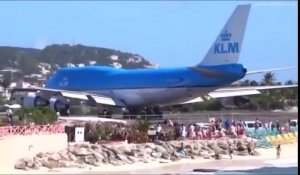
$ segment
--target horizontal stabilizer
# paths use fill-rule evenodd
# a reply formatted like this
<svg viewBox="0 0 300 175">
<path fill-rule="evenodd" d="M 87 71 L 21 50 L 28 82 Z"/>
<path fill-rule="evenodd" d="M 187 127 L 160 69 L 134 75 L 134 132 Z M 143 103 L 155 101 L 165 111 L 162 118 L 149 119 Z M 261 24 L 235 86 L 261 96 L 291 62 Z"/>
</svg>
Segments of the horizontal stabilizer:
<svg viewBox="0 0 300 175">
<path fill-rule="evenodd" d="M 271 69 L 259 70 L 251 71 L 247 71 L 246 75 L 248 75 L 262 73 L 270 72 L 282 70 L 294 69 L 297 67 L 285 67 L 283 68 L 277 68 Z"/>
</svg>

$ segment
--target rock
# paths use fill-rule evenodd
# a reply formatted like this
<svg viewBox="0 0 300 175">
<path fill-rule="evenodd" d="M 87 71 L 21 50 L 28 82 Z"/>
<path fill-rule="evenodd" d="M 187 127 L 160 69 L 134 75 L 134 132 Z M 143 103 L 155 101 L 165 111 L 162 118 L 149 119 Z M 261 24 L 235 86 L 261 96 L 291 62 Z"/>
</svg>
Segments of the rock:
<svg viewBox="0 0 300 175">
<path fill-rule="evenodd" d="M 97 160 L 96 159 L 94 156 L 90 155 L 89 156 L 85 156 L 84 158 L 84 162 L 87 164 L 92 165 L 96 165 Z"/>
<path fill-rule="evenodd" d="M 152 153 L 153 151 L 154 150 L 148 147 L 146 149 L 145 147 L 145 152 L 148 154 Z"/>
<path fill-rule="evenodd" d="M 161 158 L 163 154 L 160 152 L 153 152 L 150 154 L 153 158 L 157 158 L 155 159 L 160 158 Z"/>
<path fill-rule="evenodd" d="M 108 150 L 104 150 L 105 154 L 106 152 L 106 156 L 108 159 L 115 158 L 116 158 L 116 156 L 113 151 Z"/>
<path fill-rule="evenodd" d="M 193 146 L 189 144 L 187 145 L 185 145 L 185 149 L 193 150 Z"/>
<path fill-rule="evenodd" d="M 229 146 L 227 143 L 227 141 L 221 140 L 217 142 L 217 146 L 222 149 L 224 150 L 228 150 L 228 146 Z"/>
<path fill-rule="evenodd" d="M 34 169 L 39 169 L 41 166 L 42 168 L 41 159 L 37 157 L 35 157 L 33 158 L 34 164 L 33 170 Z"/>
<path fill-rule="evenodd" d="M 51 160 L 42 159 L 41 162 L 43 166 L 49 168 L 49 169 L 58 168 L 58 162 Z"/>
<path fill-rule="evenodd" d="M 120 160 L 127 163 L 129 162 L 126 156 L 125 155 L 117 154 L 116 156 L 118 160 Z"/>
<path fill-rule="evenodd" d="M 27 170 L 28 169 L 26 165 L 26 161 L 25 163 L 24 159 L 21 159 L 17 161 L 14 167 L 16 169 Z"/>
<path fill-rule="evenodd" d="M 145 144 L 144 148 L 150 148 L 151 150 L 155 149 L 155 145 L 151 143 L 146 143 L 148 144 Z"/>
<path fill-rule="evenodd" d="M 203 158 L 206 159 L 210 159 L 212 157 L 208 154 L 202 154 Z"/>
<path fill-rule="evenodd" d="M 254 150 L 252 155 L 255 156 L 260 156 L 260 153 L 258 151 Z"/>
<path fill-rule="evenodd" d="M 90 147 L 91 149 L 95 151 L 100 152 L 102 151 L 102 146 L 98 144 L 92 144 Z"/>
<path fill-rule="evenodd" d="M 241 144 L 237 146 L 237 151 L 245 151 L 246 150 L 247 152 L 247 147 L 243 144 Z"/>
<path fill-rule="evenodd" d="M 238 151 L 237 150 L 236 155 L 244 156 L 248 156 L 249 154 L 247 150 L 243 150 L 245 151 Z"/>
<path fill-rule="evenodd" d="M 61 159 L 60 155 L 58 153 L 55 153 L 48 155 L 48 160 L 50 160 L 57 161 Z"/>
<path fill-rule="evenodd" d="M 33 168 L 35 163 L 33 162 L 35 161 L 31 160 L 26 162 L 26 166 L 30 168 Z"/>
<path fill-rule="evenodd" d="M 200 141 L 197 142 L 203 146 L 201 147 L 207 148 L 208 146 L 207 147 L 207 142 L 205 141 L 200 140 Z"/>
<path fill-rule="evenodd" d="M 218 153 L 216 154 L 221 154 L 221 153 L 223 150 L 216 145 L 213 145 L 211 149 L 212 149 L 215 154 Z"/>
<path fill-rule="evenodd" d="M 162 154 L 161 158 L 169 160 L 171 157 L 172 156 L 168 153 L 162 153 Z"/>
<path fill-rule="evenodd" d="M 166 153 L 167 151 L 165 148 L 159 145 L 156 145 L 156 148 L 154 150 L 157 152 Z"/>
<path fill-rule="evenodd" d="M 40 151 L 37 155 L 36 153 L 36 157 L 41 158 L 43 158 L 47 156 L 45 153 L 41 152 Z"/>
<path fill-rule="evenodd" d="M 70 166 L 70 163 L 67 161 L 59 161 L 58 163 L 58 167 L 61 168 L 65 168 Z"/>
<path fill-rule="evenodd" d="M 180 159 L 181 158 L 172 156 L 170 160 L 174 162 L 175 161 L 179 161 Z"/>
<path fill-rule="evenodd" d="M 247 145 L 247 150 L 251 153 L 253 153 L 255 148 L 255 146 L 253 142 L 248 142 Z"/>
<path fill-rule="evenodd" d="M 92 153 L 88 151 L 88 149 L 84 147 L 77 148 L 77 147 L 73 149 L 72 153 L 76 156 L 85 156 L 93 154 Z"/>
<path fill-rule="evenodd" d="M 193 155 L 199 156 L 199 151 L 197 150 L 193 150 L 190 152 L 192 156 Z"/>
<path fill-rule="evenodd" d="M 154 140 L 154 144 L 162 146 L 165 145 L 165 142 L 160 140 Z"/>
<path fill-rule="evenodd" d="M 102 154 L 100 153 L 95 152 L 93 153 L 95 158 L 97 162 L 101 162 L 104 158 Z"/>
<path fill-rule="evenodd" d="M 77 159 L 77 158 L 73 153 L 69 152 L 68 154 L 69 160 L 74 161 L 78 160 Z"/>
<path fill-rule="evenodd" d="M 121 152 L 121 154 L 132 155 L 132 151 L 129 145 L 127 144 L 123 144 L 122 146 L 118 148 Z"/>
<path fill-rule="evenodd" d="M 67 151 L 65 150 L 66 151 L 62 151 L 58 153 L 60 157 L 60 159 L 68 161 L 70 161 L 70 158 Z"/>
<path fill-rule="evenodd" d="M 127 156 L 127 159 L 134 163 L 137 163 L 138 161 L 138 159 L 133 156 Z"/>
</svg>

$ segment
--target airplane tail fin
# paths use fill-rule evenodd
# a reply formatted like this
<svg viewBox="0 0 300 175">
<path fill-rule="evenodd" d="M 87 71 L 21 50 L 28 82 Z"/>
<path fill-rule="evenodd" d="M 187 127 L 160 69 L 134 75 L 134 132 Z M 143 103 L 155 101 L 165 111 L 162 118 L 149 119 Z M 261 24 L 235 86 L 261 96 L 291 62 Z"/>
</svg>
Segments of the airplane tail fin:
<svg viewBox="0 0 300 175">
<path fill-rule="evenodd" d="M 208 51 L 202 62 L 197 65 L 219 65 L 237 63 L 239 59 L 242 44 L 249 13 L 250 12 L 251 4 L 247 5 L 238 5 L 225 25 Z"/>
</svg>

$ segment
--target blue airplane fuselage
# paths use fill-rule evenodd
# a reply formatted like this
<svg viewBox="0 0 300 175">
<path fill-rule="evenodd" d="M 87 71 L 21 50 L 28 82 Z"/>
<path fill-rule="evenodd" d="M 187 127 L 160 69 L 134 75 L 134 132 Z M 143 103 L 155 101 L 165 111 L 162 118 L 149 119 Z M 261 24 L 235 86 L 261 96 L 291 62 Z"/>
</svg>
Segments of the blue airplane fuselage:
<svg viewBox="0 0 300 175">
<path fill-rule="evenodd" d="M 246 73 L 246 69 L 240 64 L 228 64 L 226 65 L 202 66 L 175 68 L 140 69 L 135 69 L 131 70 L 100 66 L 91 66 L 59 69 L 47 82 L 45 88 L 58 89 L 77 91 L 92 93 L 101 95 L 105 95 L 122 100 L 126 105 L 131 106 L 141 105 L 142 106 L 155 104 L 164 105 L 168 105 L 175 102 L 176 103 L 193 98 L 211 91 L 219 87 L 225 86 L 243 78 Z M 161 96 L 157 94 L 161 92 Z"/>
</svg>

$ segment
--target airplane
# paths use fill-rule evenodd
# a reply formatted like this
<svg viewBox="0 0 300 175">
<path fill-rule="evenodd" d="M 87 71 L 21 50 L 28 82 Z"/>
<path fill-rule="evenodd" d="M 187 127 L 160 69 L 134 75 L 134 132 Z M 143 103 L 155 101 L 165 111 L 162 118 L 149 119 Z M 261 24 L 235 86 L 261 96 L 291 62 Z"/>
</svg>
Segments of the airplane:
<svg viewBox="0 0 300 175">
<path fill-rule="evenodd" d="M 45 106 L 49 106 L 57 111 L 66 111 L 73 102 L 77 100 L 86 102 L 86 104 L 100 106 L 105 110 L 115 108 L 126 108 L 129 115 L 137 115 L 141 114 L 143 108 L 150 109 L 153 107 L 153 110 L 146 110 L 147 115 L 153 112 L 157 114 L 161 113 L 159 107 L 199 102 L 213 98 L 222 99 L 227 103 L 239 105 L 247 102 L 247 97 L 251 95 L 260 94 L 260 90 L 298 87 L 298 85 L 266 86 L 248 87 L 227 87 L 232 83 L 242 79 L 247 75 L 287 69 L 291 68 L 282 68 L 253 71 L 248 71 L 243 65 L 238 63 L 240 56 L 245 31 L 251 5 L 248 5 L 238 5 L 218 35 L 214 42 L 201 62 L 195 65 L 189 67 L 169 68 L 162 68 L 148 69 L 150 68 L 132 69 L 133 70 L 101 66 L 71 67 L 62 68 L 56 71 L 47 81 L 44 87 L 18 89 L 18 88 L 12 90 L 12 94 L 19 92 L 27 92 L 22 101 L 23 107 Z"/>
</svg>

